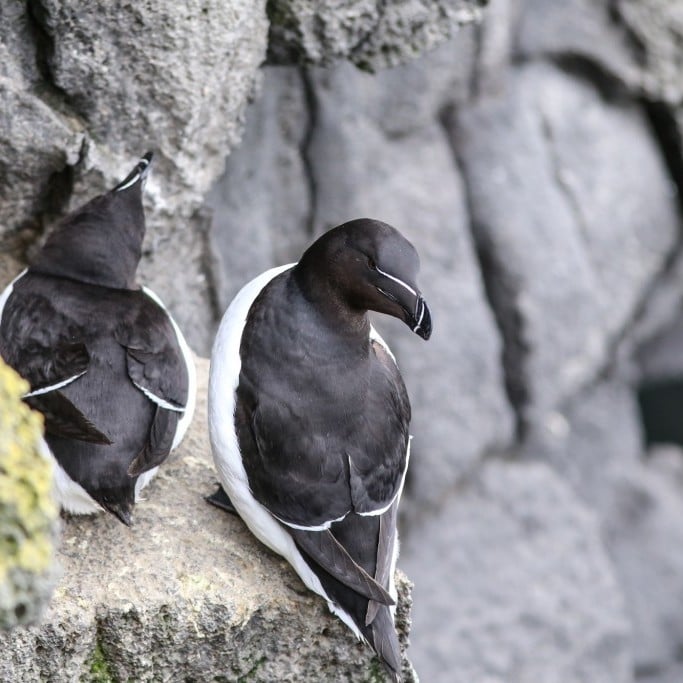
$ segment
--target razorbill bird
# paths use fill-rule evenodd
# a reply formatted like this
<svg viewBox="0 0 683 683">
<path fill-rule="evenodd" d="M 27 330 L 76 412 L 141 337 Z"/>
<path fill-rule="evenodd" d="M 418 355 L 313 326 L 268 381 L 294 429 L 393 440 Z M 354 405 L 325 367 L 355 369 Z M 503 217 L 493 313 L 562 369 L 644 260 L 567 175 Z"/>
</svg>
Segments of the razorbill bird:
<svg viewBox="0 0 683 683">
<path fill-rule="evenodd" d="M 224 315 L 212 351 L 209 390 L 209 427 L 213 454 L 222 487 L 209 501 L 237 512 L 258 539 L 288 560 L 308 588 L 326 598 L 330 609 L 375 650 L 395 680 L 400 680 L 401 660 L 394 620 L 396 593 L 393 576 L 398 553 L 397 510 L 408 465 L 410 406 L 406 390 L 392 353 L 368 321 L 369 309 L 399 318 L 425 340 L 431 335 L 431 315 L 416 283 L 419 261 L 415 248 L 394 228 L 377 220 L 358 219 L 330 230 L 310 246 L 298 263 L 268 270 L 242 288 Z"/>
<path fill-rule="evenodd" d="M 56 485 L 59 501 L 66 512 L 86 514 L 106 509 L 129 526 L 132 504 L 172 449 L 179 444 L 191 420 L 195 401 L 195 371 L 191 353 L 178 327 L 154 292 L 137 285 L 135 279 L 145 228 L 141 191 L 153 156 L 148 152 L 120 184 L 77 209 L 57 225 L 32 263 L 0 294 L 0 356 L 31 384 L 24 401 L 45 415 L 46 440 L 56 461 Z"/>
</svg>

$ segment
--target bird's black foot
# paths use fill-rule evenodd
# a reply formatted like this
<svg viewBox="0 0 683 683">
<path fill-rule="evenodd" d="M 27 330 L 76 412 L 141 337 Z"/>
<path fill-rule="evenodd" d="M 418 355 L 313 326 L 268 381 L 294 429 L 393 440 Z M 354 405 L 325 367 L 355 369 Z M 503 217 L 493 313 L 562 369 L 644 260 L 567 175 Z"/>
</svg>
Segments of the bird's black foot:
<svg viewBox="0 0 683 683">
<path fill-rule="evenodd" d="M 209 503 L 232 514 L 238 514 L 229 497 L 221 485 L 219 483 L 217 491 L 213 494 L 204 498 Z"/>
</svg>

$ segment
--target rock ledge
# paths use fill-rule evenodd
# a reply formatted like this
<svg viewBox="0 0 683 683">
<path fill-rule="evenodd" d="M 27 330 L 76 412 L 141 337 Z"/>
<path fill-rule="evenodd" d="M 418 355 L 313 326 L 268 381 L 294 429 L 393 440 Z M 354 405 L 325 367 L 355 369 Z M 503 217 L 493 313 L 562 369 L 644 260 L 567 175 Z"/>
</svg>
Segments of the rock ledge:
<svg viewBox="0 0 683 683">
<path fill-rule="evenodd" d="M 128 529 L 109 516 L 70 518 L 66 524 L 60 554 L 63 575 L 41 626 L 17 628 L 0 636 L 0 680 L 65 682 L 82 681 L 294 681 L 309 680 L 384 681 L 383 669 L 368 648 L 356 642 L 349 630 L 329 613 L 323 601 L 307 591 L 286 563 L 260 546 L 240 520 L 208 505 L 202 497 L 213 491 L 215 479 L 210 459 L 206 425 L 206 382 L 209 362 L 199 359 L 199 401 L 195 420 L 182 447 L 148 488 L 147 498 L 135 507 L 133 529 Z M 403 577 L 399 582 L 402 601 L 399 612 L 404 648 L 410 583 Z M 416 680 L 406 659 L 406 681 Z"/>
</svg>

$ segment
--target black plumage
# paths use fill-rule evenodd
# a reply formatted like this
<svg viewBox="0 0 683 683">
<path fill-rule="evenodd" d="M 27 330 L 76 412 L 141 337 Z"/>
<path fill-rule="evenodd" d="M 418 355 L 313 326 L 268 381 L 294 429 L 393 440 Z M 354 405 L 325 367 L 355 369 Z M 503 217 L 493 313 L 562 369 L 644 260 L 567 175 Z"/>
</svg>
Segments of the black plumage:
<svg viewBox="0 0 683 683">
<path fill-rule="evenodd" d="M 294 267 L 273 274 L 254 295 L 244 320 L 240 295 L 225 315 L 214 349 L 210 397 L 212 442 L 219 472 L 234 471 L 223 481 L 230 499 L 215 495 L 209 500 L 228 510 L 232 505 L 265 543 L 285 555 L 312 589 L 322 593 L 360 636 L 372 645 L 394 678 L 400 678 L 400 650 L 393 622 L 393 573 L 397 552 L 396 513 L 407 466 L 411 410 L 406 390 L 392 355 L 371 329 L 367 310 L 383 312 L 403 320 L 418 334 L 427 339 L 432 331 L 430 313 L 414 282 L 419 263 L 415 249 L 392 226 L 363 218 L 333 229 L 313 244 Z M 280 539 L 277 527 L 267 532 L 260 508 L 249 502 L 251 497 L 268 511 L 295 542 L 298 552 L 322 586 L 321 591 Z M 229 439 L 220 422 L 221 409 L 211 407 L 225 402 L 225 416 L 231 412 L 239 454 L 221 451 Z M 239 363 L 216 358 L 239 334 Z M 227 393 L 234 382 L 233 368 L 240 368 L 234 395 Z M 242 467 L 248 481 L 248 490 L 240 483 Z"/>
<path fill-rule="evenodd" d="M 29 269 L 8 287 L 5 304 L 0 311 L 0 355 L 29 382 L 31 390 L 24 400 L 45 415 L 46 440 L 57 462 L 70 480 L 80 485 L 95 502 L 129 524 L 138 476 L 160 464 L 169 453 L 189 399 L 190 367 L 168 313 L 134 281 L 145 230 L 141 191 L 151 158 L 148 153 L 122 183 L 73 212 L 54 229 Z M 70 500 L 68 493 L 63 492 L 62 506 L 76 512 L 89 512 Z"/>
</svg>

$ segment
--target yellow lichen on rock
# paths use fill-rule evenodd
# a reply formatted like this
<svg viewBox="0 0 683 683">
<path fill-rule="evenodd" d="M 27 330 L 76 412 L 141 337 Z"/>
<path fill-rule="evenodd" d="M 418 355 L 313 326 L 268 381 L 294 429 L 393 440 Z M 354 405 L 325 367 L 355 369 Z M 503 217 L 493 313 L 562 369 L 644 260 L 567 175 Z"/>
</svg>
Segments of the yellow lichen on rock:
<svg viewBox="0 0 683 683">
<path fill-rule="evenodd" d="M 0 627 L 6 628 L 36 619 L 51 593 L 54 578 L 53 563 L 55 549 L 58 508 L 52 494 L 53 478 L 52 463 L 45 455 L 46 447 L 42 439 L 43 424 L 41 415 L 29 409 L 21 400 L 21 396 L 28 391 L 28 384 L 0 359 Z"/>
</svg>

